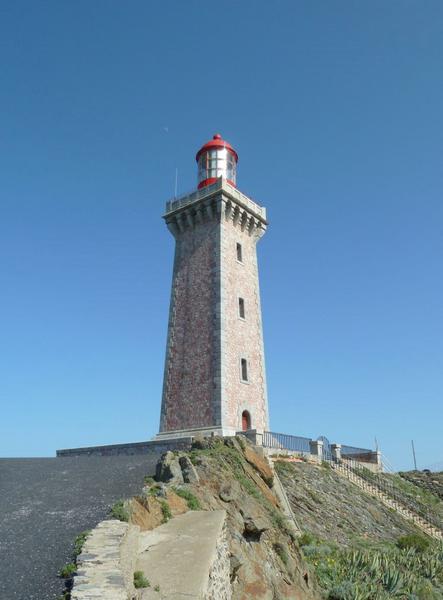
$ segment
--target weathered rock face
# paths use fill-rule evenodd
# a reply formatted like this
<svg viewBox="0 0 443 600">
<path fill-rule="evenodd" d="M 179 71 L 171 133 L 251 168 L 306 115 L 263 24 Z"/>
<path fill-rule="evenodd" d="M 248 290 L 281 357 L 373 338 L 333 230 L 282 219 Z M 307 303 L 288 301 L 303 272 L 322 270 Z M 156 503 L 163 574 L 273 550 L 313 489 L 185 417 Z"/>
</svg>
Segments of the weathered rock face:
<svg viewBox="0 0 443 600">
<path fill-rule="evenodd" d="M 236 499 L 239 500 L 242 493 L 240 486 L 235 480 L 226 482 L 224 486 L 220 490 L 219 495 L 220 499 L 226 502 L 230 502 Z"/>
<path fill-rule="evenodd" d="M 272 488 L 274 475 L 268 461 L 263 457 L 265 456 L 259 454 L 257 447 L 247 445 L 244 449 L 244 456 L 248 463 L 254 467 L 266 484 Z"/>
<path fill-rule="evenodd" d="M 198 484 L 199 482 L 199 478 L 196 470 L 194 466 L 188 456 L 184 455 L 179 457 L 179 462 L 182 472 L 183 479 L 185 483 Z"/>
<path fill-rule="evenodd" d="M 167 482 L 177 484 L 184 482 L 182 471 L 178 457 L 176 457 L 172 451 L 167 451 L 161 458 L 156 467 L 156 479 L 160 482 Z"/>
<path fill-rule="evenodd" d="M 261 514 L 257 512 L 251 512 L 246 508 L 240 510 L 240 513 L 243 518 L 244 526 L 244 530 L 243 534 L 245 538 L 250 540 L 259 541 L 261 534 L 265 531 L 269 530 L 272 526 L 270 520 Z"/>
<path fill-rule="evenodd" d="M 156 487 L 154 495 L 143 494 L 132 499 L 130 506 L 131 522 L 139 527 L 141 531 L 153 530 L 164 522 L 164 518 L 161 501 L 166 501 L 170 509 L 172 516 L 183 514 L 188 511 L 186 501 L 175 494 L 171 488 L 167 489 Z"/>
<path fill-rule="evenodd" d="M 156 467 L 156 480 L 159 482 L 166 482 L 172 484 L 176 484 L 187 483 L 196 484 L 199 482 L 199 478 L 196 469 L 187 455 L 183 453 L 175 454 L 169 451 L 163 454 Z"/>
</svg>

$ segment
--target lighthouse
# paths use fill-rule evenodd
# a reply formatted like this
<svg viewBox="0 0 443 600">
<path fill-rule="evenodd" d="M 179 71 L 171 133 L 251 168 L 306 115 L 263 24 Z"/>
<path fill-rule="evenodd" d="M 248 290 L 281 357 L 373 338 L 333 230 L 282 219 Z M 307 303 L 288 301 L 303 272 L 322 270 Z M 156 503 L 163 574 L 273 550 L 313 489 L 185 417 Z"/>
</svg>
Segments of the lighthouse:
<svg viewBox="0 0 443 600">
<path fill-rule="evenodd" d="M 233 435 L 237 432 L 254 429 L 261 432 L 269 429 L 263 336 L 256 245 L 267 228 L 266 209 L 237 189 L 238 152 L 219 134 L 215 134 L 196 154 L 197 170 L 197 186 L 194 192 L 167 202 L 164 219 L 175 240 L 175 248 L 160 422 L 158 440 L 203 435 Z"/>
</svg>

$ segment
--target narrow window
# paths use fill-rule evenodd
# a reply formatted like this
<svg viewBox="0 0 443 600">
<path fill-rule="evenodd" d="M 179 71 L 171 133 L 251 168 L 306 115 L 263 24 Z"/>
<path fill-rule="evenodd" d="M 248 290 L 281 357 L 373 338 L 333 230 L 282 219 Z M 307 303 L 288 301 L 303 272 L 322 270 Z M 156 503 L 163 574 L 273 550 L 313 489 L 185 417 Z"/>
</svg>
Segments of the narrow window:
<svg viewBox="0 0 443 600">
<path fill-rule="evenodd" d="M 247 360 L 243 358 L 241 360 L 241 376 L 243 381 L 248 381 L 248 369 Z"/>
<path fill-rule="evenodd" d="M 243 298 L 239 297 L 238 301 L 239 303 L 239 317 L 243 319 L 245 319 L 245 302 Z"/>
<path fill-rule="evenodd" d="M 236 246 L 237 252 L 237 259 L 239 262 L 243 262 L 242 257 L 242 245 L 239 243 L 238 242 Z"/>
</svg>

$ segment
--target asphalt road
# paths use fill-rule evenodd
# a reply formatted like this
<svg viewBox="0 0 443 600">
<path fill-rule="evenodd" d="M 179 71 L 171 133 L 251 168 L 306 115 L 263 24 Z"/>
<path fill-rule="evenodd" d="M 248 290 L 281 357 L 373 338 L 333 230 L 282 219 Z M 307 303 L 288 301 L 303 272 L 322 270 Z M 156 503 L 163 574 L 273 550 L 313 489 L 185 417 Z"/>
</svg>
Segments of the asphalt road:
<svg viewBox="0 0 443 600">
<path fill-rule="evenodd" d="M 143 476 L 154 474 L 156 456 L 134 456 L 78 457 L 11 459 L 0 459 L 0 600 L 54 600 L 60 596 L 64 588 L 64 582 L 56 576 L 61 567 L 72 559 L 73 541 L 77 534 L 93 527 L 108 515 L 110 507 L 119 499 L 131 497 L 139 492 L 143 484 Z"/>
</svg>

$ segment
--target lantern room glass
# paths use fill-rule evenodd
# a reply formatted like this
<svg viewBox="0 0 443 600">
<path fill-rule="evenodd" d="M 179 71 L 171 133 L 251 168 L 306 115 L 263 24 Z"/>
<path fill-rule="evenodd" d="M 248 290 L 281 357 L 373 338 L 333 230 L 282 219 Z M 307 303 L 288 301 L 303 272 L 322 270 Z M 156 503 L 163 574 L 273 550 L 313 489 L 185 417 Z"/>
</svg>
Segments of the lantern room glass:
<svg viewBox="0 0 443 600">
<path fill-rule="evenodd" d="M 236 162 L 232 153 L 225 148 L 218 148 L 205 151 L 200 156 L 198 162 L 198 184 L 208 179 L 214 179 L 222 177 L 230 181 L 235 185 L 236 181 Z"/>
</svg>

